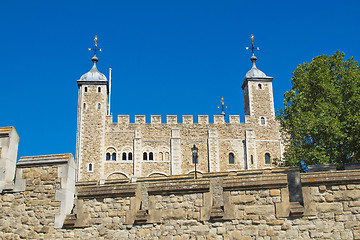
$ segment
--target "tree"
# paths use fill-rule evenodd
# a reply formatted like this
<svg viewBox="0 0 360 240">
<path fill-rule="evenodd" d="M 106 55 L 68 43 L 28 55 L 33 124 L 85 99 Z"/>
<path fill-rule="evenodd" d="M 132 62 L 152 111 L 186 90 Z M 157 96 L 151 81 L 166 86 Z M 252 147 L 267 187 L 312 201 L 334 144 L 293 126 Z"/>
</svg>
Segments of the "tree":
<svg viewBox="0 0 360 240">
<path fill-rule="evenodd" d="M 293 87 L 285 93 L 284 109 L 278 111 L 278 118 L 281 124 L 281 131 L 285 141 L 284 165 L 289 166 L 299 165 L 301 167 L 304 163 L 308 165 L 333 163 L 342 168 L 345 163 L 358 162 L 360 155 L 360 72 L 359 63 L 352 58 L 344 61 L 344 53 L 337 52 L 333 55 L 329 56 L 325 55 L 315 57 L 310 63 L 304 63 L 298 66 L 293 73 L 292 81 Z"/>
</svg>

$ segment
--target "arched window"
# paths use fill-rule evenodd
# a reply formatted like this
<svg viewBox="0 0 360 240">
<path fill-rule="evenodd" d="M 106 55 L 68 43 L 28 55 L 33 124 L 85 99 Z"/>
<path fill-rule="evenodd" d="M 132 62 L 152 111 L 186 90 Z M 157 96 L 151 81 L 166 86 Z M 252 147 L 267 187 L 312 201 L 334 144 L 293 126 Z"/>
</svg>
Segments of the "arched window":
<svg viewBox="0 0 360 240">
<path fill-rule="evenodd" d="M 86 86 L 84 89 L 84 92 L 87 92 L 88 90 L 88 88 Z"/>
<path fill-rule="evenodd" d="M 98 93 L 102 92 L 101 91 L 101 87 L 98 87 Z"/>
<path fill-rule="evenodd" d="M 143 154 L 143 160 L 147 160 L 147 153 L 145 151 Z"/>
<path fill-rule="evenodd" d="M 258 87 L 258 89 L 262 89 L 262 86 L 259 82 Z"/>
<path fill-rule="evenodd" d="M 163 153 L 161 151 L 159 154 L 158 161 L 163 161 Z"/>
<path fill-rule="evenodd" d="M 90 163 L 88 165 L 88 172 L 92 172 L 93 170 L 93 165 L 94 164 Z"/>
<path fill-rule="evenodd" d="M 101 103 L 98 103 L 98 110 L 102 109 L 101 108 Z"/>
<path fill-rule="evenodd" d="M 169 161 L 169 152 L 166 152 L 165 155 L 165 161 Z"/>
<path fill-rule="evenodd" d="M 234 164 L 234 154 L 233 153 L 229 153 L 229 164 Z"/>
<path fill-rule="evenodd" d="M 86 110 L 86 103 L 83 103 L 83 110 Z"/>
<path fill-rule="evenodd" d="M 112 153 L 112 160 L 115 161 L 116 161 L 116 153 Z"/>
<path fill-rule="evenodd" d="M 122 160 L 126 160 L 126 153 L 124 151 L 122 154 Z"/>
<path fill-rule="evenodd" d="M 153 152 L 150 152 L 149 155 L 149 160 L 154 160 L 153 156 Z"/>
<path fill-rule="evenodd" d="M 253 157 L 253 155 L 251 155 L 251 164 L 254 164 Z"/>
<path fill-rule="evenodd" d="M 261 117 L 261 121 L 260 119 L 261 125 L 265 125 L 266 121 L 265 123 L 265 118 L 263 117 Z"/>
<path fill-rule="evenodd" d="M 271 154 L 267 153 L 265 155 L 265 164 L 270 164 L 270 155 Z"/>
<path fill-rule="evenodd" d="M 110 159 L 110 153 L 106 153 L 106 161 L 109 161 Z"/>
<path fill-rule="evenodd" d="M 128 160 L 132 160 L 132 153 L 130 151 L 128 154 Z"/>
</svg>

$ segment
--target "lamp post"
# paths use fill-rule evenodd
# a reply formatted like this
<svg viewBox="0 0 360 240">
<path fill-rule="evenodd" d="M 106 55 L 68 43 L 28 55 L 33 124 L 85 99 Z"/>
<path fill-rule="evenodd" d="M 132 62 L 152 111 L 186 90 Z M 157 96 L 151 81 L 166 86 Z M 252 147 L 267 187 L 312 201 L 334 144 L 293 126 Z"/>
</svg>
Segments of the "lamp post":
<svg viewBox="0 0 360 240">
<path fill-rule="evenodd" d="M 197 169 L 198 153 L 198 149 L 194 143 L 194 145 L 192 149 L 191 147 L 192 153 L 193 162 L 195 165 L 195 179 L 197 179 Z"/>
</svg>

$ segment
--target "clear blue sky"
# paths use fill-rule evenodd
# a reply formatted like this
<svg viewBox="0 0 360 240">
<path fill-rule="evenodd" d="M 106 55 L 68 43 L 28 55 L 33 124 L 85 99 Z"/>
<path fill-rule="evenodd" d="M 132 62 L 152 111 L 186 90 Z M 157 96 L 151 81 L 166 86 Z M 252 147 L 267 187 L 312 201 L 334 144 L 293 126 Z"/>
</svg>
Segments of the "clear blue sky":
<svg viewBox="0 0 360 240">
<path fill-rule="evenodd" d="M 360 1 L 337 1 L 333 0 L 311 1 L 243 1 L 239 0 L 225 1 L 156 1 L 14 1 L 6 0 L 1 3 L 0 27 L 1 111 L 0 126 L 15 126 L 20 136 L 18 159 L 20 156 L 75 152 L 77 109 L 77 80 L 92 67 L 91 54 L 87 49 L 93 46 L 94 35 L 98 35 L 98 42 L 103 51 L 99 55 L 98 69 L 107 76 L 109 67 L 113 68 L 112 115 L 128 114 L 133 122 L 134 115 L 146 115 L 149 121 L 151 115 L 194 115 L 203 114 L 212 116 L 220 113 L 217 107 L 222 95 L 226 101 L 228 115 L 240 115 L 242 123 L 244 119 L 242 83 L 245 74 L 251 67 L 250 52 L 244 48 L 251 45 L 250 35 L 255 34 L 255 44 L 261 48 L 256 54 L 258 68 L 274 78 L 273 85 L 276 108 L 283 108 L 283 93 L 291 88 L 291 77 L 298 64 L 311 61 L 313 57 L 322 54 L 333 54 L 337 49 L 345 53 L 347 58 L 352 56 L 360 61 Z"/>
</svg>

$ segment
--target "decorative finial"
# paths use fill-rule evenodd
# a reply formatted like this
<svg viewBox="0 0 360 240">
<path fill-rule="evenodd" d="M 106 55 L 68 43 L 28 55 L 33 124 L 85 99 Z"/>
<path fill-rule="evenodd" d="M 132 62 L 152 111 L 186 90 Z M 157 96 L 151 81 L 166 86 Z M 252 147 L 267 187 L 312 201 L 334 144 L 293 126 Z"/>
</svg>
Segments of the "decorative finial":
<svg viewBox="0 0 360 240">
<path fill-rule="evenodd" d="M 222 111 L 221 115 L 225 116 L 226 115 L 224 111 L 224 108 L 227 108 L 227 106 L 225 106 L 224 99 L 222 96 L 220 103 L 221 102 L 222 105 L 221 106 Z M 220 108 L 220 106 L 217 107 Z"/>
<path fill-rule="evenodd" d="M 92 60 L 95 64 L 98 60 L 98 59 L 96 55 L 97 51 L 100 51 L 101 53 L 102 49 L 100 48 L 98 48 L 98 41 L 97 43 L 98 38 L 97 35 L 95 36 L 93 42 L 94 40 L 94 46 L 95 44 L 94 48 L 88 48 L 89 51 L 93 50 L 94 51 L 94 55 L 92 59 Z"/>
<path fill-rule="evenodd" d="M 255 63 L 257 59 L 258 58 L 254 55 L 254 51 L 256 50 L 260 50 L 259 47 L 255 47 L 254 44 L 254 36 L 253 34 L 251 35 L 252 45 L 251 49 L 252 53 L 252 57 L 250 59 L 253 63 L 253 67 L 257 67 L 255 65 Z M 246 47 L 247 51 L 249 48 L 250 47 Z"/>
</svg>

